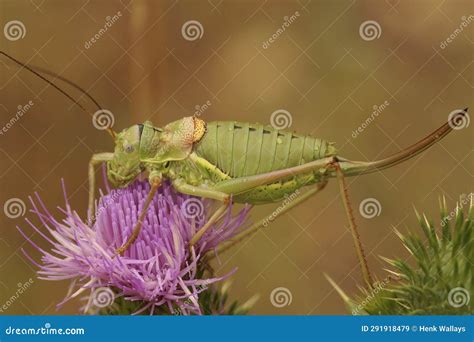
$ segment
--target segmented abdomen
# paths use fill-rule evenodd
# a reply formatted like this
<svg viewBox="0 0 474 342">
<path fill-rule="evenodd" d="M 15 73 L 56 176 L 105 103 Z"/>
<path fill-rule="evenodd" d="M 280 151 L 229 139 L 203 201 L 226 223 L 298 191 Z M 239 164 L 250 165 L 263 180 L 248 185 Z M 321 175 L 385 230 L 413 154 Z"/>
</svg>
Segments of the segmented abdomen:
<svg viewBox="0 0 474 342">
<path fill-rule="evenodd" d="M 233 178 L 254 175 L 282 169 L 299 165 L 335 154 L 335 148 L 325 140 L 297 134 L 292 132 L 277 130 L 270 126 L 229 121 L 207 122 L 207 131 L 203 138 L 195 147 L 195 151 L 199 156 L 204 158 L 224 172 Z"/>
</svg>

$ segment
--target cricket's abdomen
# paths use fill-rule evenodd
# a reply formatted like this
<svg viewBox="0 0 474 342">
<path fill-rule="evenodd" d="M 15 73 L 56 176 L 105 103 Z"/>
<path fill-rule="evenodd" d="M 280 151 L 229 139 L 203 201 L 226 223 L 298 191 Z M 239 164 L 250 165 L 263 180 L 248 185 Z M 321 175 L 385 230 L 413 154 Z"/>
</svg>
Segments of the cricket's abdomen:
<svg viewBox="0 0 474 342">
<path fill-rule="evenodd" d="M 232 178 L 236 178 L 260 174 L 300 165 L 335 154 L 335 149 L 331 144 L 324 140 L 281 130 L 277 130 L 270 126 L 229 121 L 207 122 L 207 132 L 201 140 L 195 147 L 195 153 L 217 167 Z M 234 201 L 258 204 L 278 201 L 302 186 L 318 182 L 319 178 L 316 174 L 312 173 L 287 178 L 283 181 L 260 187 L 234 197 Z"/>
</svg>

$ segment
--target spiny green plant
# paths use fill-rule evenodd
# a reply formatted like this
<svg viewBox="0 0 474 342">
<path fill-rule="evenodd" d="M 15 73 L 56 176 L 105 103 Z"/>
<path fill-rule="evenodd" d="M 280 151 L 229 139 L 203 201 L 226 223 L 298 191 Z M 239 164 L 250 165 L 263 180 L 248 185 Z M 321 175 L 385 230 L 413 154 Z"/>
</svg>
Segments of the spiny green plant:
<svg viewBox="0 0 474 342">
<path fill-rule="evenodd" d="M 360 288 L 360 293 L 351 299 L 330 279 L 329 280 L 345 301 L 352 314 L 387 315 L 462 315 L 474 313 L 473 299 L 474 293 L 474 244 L 473 221 L 473 201 L 472 193 L 466 198 L 461 198 L 453 211 L 448 212 L 445 198 L 440 198 L 440 207 L 441 221 L 435 225 L 425 214 L 421 215 L 414 209 L 423 234 L 418 234 L 411 232 L 405 235 L 395 230 L 397 235 L 414 260 L 413 265 L 400 258 L 392 259 L 381 257 L 390 266 L 387 270 L 390 275 L 383 280 L 375 282 L 371 289 Z M 463 207 L 468 203 L 467 209 Z"/>
</svg>

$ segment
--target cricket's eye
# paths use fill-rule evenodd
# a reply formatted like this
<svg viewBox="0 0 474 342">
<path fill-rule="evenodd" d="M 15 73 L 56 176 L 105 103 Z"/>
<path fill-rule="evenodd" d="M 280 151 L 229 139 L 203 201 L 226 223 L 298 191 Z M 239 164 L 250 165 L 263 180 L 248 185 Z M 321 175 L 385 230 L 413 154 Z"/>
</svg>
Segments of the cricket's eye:
<svg viewBox="0 0 474 342">
<path fill-rule="evenodd" d="M 132 153 L 134 150 L 134 146 L 132 145 L 128 145 L 124 146 L 124 148 L 125 152 L 130 153 Z"/>
</svg>

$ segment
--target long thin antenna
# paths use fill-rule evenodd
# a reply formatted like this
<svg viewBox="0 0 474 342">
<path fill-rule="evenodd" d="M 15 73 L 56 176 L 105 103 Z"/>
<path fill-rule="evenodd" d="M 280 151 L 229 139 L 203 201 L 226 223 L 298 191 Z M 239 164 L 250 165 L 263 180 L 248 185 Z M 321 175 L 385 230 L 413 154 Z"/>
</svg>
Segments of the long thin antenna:
<svg viewBox="0 0 474 342">
<path fill-rule="evenodd" d="M 340 164 L 345 176 L 350 176 L 370 173 L 382 170 L 398 164 L 417 155 L 439 141 L 460 125 L 466 120 L 468 108 L 452 112 L 447 122 L 439 128 L 424 138 L 408 147 L 386 158 L 380 160 L 369 162 L 357 161 L 353 161 L 343 158 L 339 158 Z"/>
<path fill-rule="evenodd" d="M 29 65 L 30 68 L 43 74 L 45 74 L 51 76 L 64 82 L 68 84 L 82 93 L 95 104 L 96 107 L 100 110 L 104 109 L 103 108 L 98 102 L 97 100 L 92 97 L 93 96 L 77 84 L 70 80 L 57 74 L 54 72 L 37 66 Z"/>
<path fill-rule="evenodd" d="M 94 103 L 98 110 L 103 110 L 102 106 L 85 90 L 81 87 L 75 83 L 53 72 L 36 66 L 32 66 L 22 62 L 11 56 L 3 51 L 0 50 L 0 54 L 3 55 L 16 64 L 29 71 L 50 85 L 66 97 L 85 112 L 90 115 L 90 113 L 77 101 L 68 93 L 55 84 L 54 82 L 47 79 L 47 78 L 40 74 L 41 73 L 51 76 L 60 80 L 68 84 L 78 90 Z M 113 139 L 115 139 L 116 134 L 111 128 L 107 128 L 108 132 L 109 132 Z"/>
<path fill-rule="evenodd" d="M 26 69 L 53 87 L 65 96 L 84 111 L 89 114 L 83 106 L 79 103 L 70 95 L 54 83 L 43 76 L 24 63 L 21 62 L 13 57 L 2 51 L 0 51 L 0 55 L 1 54 L 5 56 L 18 65 Z"/>
</svg>

